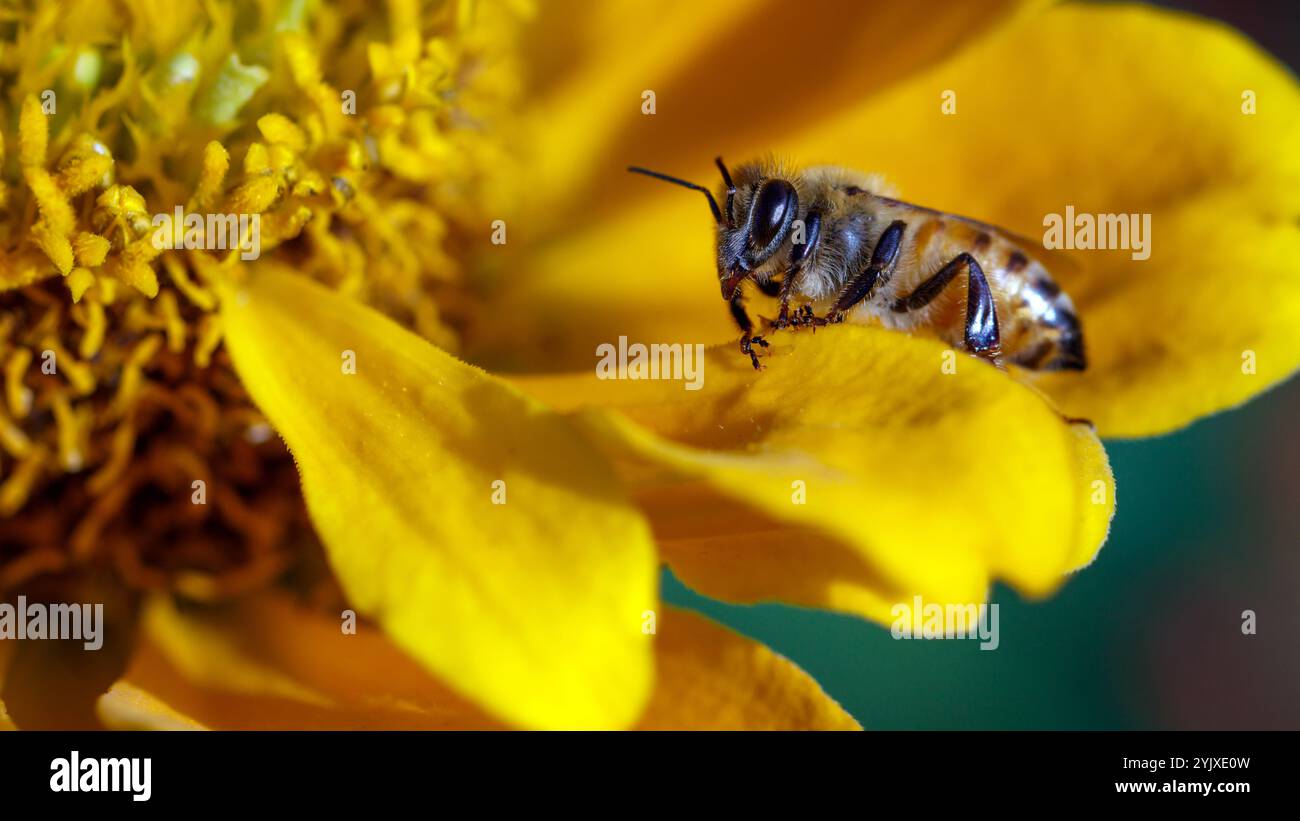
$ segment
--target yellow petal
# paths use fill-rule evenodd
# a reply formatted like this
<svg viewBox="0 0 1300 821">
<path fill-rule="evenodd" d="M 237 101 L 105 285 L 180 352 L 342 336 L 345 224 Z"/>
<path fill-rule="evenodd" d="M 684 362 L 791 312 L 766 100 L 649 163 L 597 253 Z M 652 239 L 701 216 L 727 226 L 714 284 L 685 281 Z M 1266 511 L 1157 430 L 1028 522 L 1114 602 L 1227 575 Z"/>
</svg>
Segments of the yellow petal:
<svg viewBox="0 0 1300 821">
<path fill-rule="evenodd" d="M 697 729 L 720 730 L 837 730 L 858 729 L 858 724 L 833 700 L 823 692 L 815 680 L 791 662 L 761 645 L 722 627 L 697 614 L 666 607 L 657 625 L 658 684 L 650 706 L 637 728 L 651 730 Z"/>
<path fill-rule="evenodd" d="M 109 727 L 155 729 L 182 724 L 227 730 L 280 729 L 480 729 L 501 726 L 473 704 L 455 694 L 394 647 L 376 627 L 362 622 L 353 633 L 344 633 L 342 616 L 304 608 L 282 594 L 268 592 L 218 607 L 181 609 L 167 599 L 153 599 L 142 615 L 141 646 L 123 680 L 99 702 L 99 710 Z"/>
<path fill-rule="evenodd" d="M 625 501 L 607 465 L 565 421 L 480 371 L 459 362 L 374 312 L 295 276 L 262 268 L 241 290 L 225 292 L 222 308 L 226 343 L 246 388 L 291 449 L 300 467 L 307 505 L 350 600 L 377 619 L 402 647 L 467 696 L 511 722 L 527 726 L 628 726 L 644 706 L 651 683 L 650 646 L 640 629 L 640 615 L 655 601 L 655 560 L 646 527 Z"/>
<path fill-rule="evenodd" d="M 994 0 L 936 5 L 870 0 L 841 5 L 834 13 L 815 13 L 785 0 L 743 0 L 703 4 L 689 0 L 638 0 L 596 5 L 580 0 L 557 0 L 543 4 L 532 27 L 533 87 L 528 115 L 536 129 L 529 190 L 546 192 L 534 219 L 563 219 L 576 211 L 589 218 L 612 202 L 638 193 L 640 187 L 609 184 L 607 174 L 621 173 L 626 164 L 651 165 L 671 160 L 678 174 L 713 172 L 712 157 L 774 136 L 858 101 L 948 55 L 1015 10 L 1018 3 Z M 770 57 L 791 50 L 793 36 L 808 47 L 798 49 L 798 61 Z M 654 94 L 651 114 L 646 93 Z M 814 45 L 834 42 L 833 49 Z"/>
<path fill-rule="evenodd" d="M 501 729 L 505 726 L 454 693 L 393 646 L 374 626 L 362 621 L 353 633 L 343 633 L 339 616 L 298 605 L 281 593 L 264 592 L 245 600 L 208 608 L 179 608 L 167 599 L 153 599 L 143 616 L 141 648 L 126 675 L 98 703 L 105 725 L 119 729 L 436 729 L 449 730 Z M 694 614 L 660 606 L 654 626 L 657 680 L 653 697 L 637 729 L 852 729 L 858 725 L 799 668 L 766 648 Z"/>
<path fill-rule="evenodd" d="M 844 610 L 888 622 L 891 605 L 918 595 L 938 603 L 980 603 L 992 579 L 1001 578 L 1034 596 L 1048 593 L 1069 571 L 1089 562 L 1104 540 L 1114 507 L 1113 481 L 1101 445 L 1087 426 L 1067 423 L 1034 392 L 985 363 L 957 353 L 955 373 L 944 373 L 946 348 L 938 342 L 874 328 L 841 326 L 820 331 L 773 335 L 774 352 L 760 373 L 731 345 L 707 351 L 700 391 L 685 391 L 681 381 L 601 381 L 593 375 L 522 380 L 521 386 L 557 407 L 586 407 L 579 417 L 587 430 L 615 456 L 651 521 L 663 555 L 686 583 L 711 596 L 744 602 L 771 599 Z"/>
<path fill-rule="evenodd" d="M 202 730 L 208 728 L 193 719 L 174 710 L 152 694 L 125 682 L 117 682 L 97 701 L 96 710 L 102 724 L 109 729 L 122 730 Z"/>
<path fill-rule="evenodd" d="M 640 0 L 634 3 L 604 4 L 561 2 L 543 4 L 537 23 L 531 27 L 534 69 L 534 101 L 527 115 L 533 119 L 535 163 L 531 164 L 532 184 L 547 193 L 547 203 L 576 195 L 597 168 L 589 161 L 630 124 L 650 122 L 641 113 L 643 91 L 653 91 L 668 79 L 684 73 L 693 56 L 705 54 L 763 5 L 753 0 L 721 3 L 659 2 Z M 608 116 L 621 110 L 626 116 Z"/>
</svg>

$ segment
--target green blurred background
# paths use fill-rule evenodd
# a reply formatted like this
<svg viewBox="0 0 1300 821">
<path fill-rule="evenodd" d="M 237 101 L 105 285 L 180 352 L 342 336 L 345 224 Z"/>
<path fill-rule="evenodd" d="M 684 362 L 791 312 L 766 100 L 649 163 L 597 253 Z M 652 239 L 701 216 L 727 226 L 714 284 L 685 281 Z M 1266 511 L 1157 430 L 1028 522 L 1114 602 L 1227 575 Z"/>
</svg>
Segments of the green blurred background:
<svg viewBox="0 0 1300 821">
<path fill-rule="evenodd" d="M 699 611 L 767 644 L 800 665 L 868 729 L 1300 729 L 1300 447 L 1296 422 L 1300 415 L 1300 380 L 1294 379 L 1239 409 L 1202 420 L 1184 431 L 1154 439 L 1106 442 L 1116 480 L 1118 505 L 1109 540 L 1096 561 L 1045 602 L 1026 602 L 1008 588 L 996 587 L 992 600 L 1000 605 L 1000 648 L 982 652 L 977 641 L 895 641 L 886 627 L 845 616 L 775 605 L 731 606 L 700 597 L 666 574 L 664 600 Z M 1168 4 L 1232 23 L 1293 67 L 1300 65 L 1300 11 L 1292 3 L 1188 2 Z M 1242 611 L 1256 611 L 1256 635 L 1242 635 Z"/>
</svg>

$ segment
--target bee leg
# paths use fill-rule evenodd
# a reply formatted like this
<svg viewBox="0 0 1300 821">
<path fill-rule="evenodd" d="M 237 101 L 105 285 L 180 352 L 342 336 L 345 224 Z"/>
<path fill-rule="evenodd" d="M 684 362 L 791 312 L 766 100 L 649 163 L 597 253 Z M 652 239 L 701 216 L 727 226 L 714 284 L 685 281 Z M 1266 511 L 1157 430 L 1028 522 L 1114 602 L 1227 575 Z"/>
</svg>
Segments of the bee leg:
<svg viewBox="0 0 1300 821">
<path fill-rule="evenodd" d="M 846 313 L 871 295 L 882 276 L 887 279 L 891 275 L 900 255 L 901 244 L 906 225 L 902 220 L 896 220 L 885 229 L 877 242 L 869 265 L 843 288 L 824 320 L 828 324 L 842 322 Z"/>
<path fill-rule="evenodd" d="M 806 304 L 800 307 L 793 316 L 789 316 L 788 325 L 795 328 L 806 327 L 812 327 L 815 333 L 815 328 L 827 325 L 829 320 L 815 316 L 812 307 Z"/>
<path fill-rule="evenodd" d="M 764 348 L 768 347 L 766 340 L 751 335 L 753 330 L 753 323 L 744 307 L 740 292 L 738 291 L 728 304 L 733 318 L 742 332 L 739 344 L 741 352 L 749 357 L 755 369 L 758 370 L 762 368 L 757 355 L 753 348 L 754 343 Z"/>
<path fill-rule="evenodd" d="M 789 303 L 794 291 L 795 283 L 805 264 L 817 247 L 820 239 L 821 215 L 820 210 L 812 209 L 808 213 L 804 222 L 805 231 L 803 243 L 793 243 L 790 254 L 789 269 L 785 274 L 779 294 L 780 304 L 780 312 L 773 328 L 780 329 L 793 323 L 789 315 Z"/>
<path fill-rule="evenodd" d="M 780 309 L 777 319 L 771 323 L 772 330 L 779 330 L 789 327 L 797 327 L 802 324 L 800 318 L 803 312 L 808 306 L 802 306 L 792 318 L 790 314 L 790 303 L 793 293 L 793 285 L 801 269 L 797 267 L 793 267 L 785 275 L 778 295 L 780 302 Z"/>
<path fill-rule="evenodd" d="M 780 308 L 777 319 L 771 323 L 772 330 L 779 330 L 792 326 L 796 327 L 800 324 L 799 319 L 800 311 L 794 317 L 790 317 L 790 301 L 792 297 L 794 283 L 800 271 L 800 267 L 792 267 L 784 276 L 778 296 Z"/>
<path fill-rule="evenodd" d="M 964 267 L 968 273 L 968 282 L 964 342 L 968 351 L 996 363 L 1000 350 L 1000 335 L 997 316 L 992 291 L 978 262 L 968 253 L 962 253 L 948 263 L 931 277 L 923 282 L 908 296 L 899 298 L 891 307 L 896 312 L 905 312 L 920 309 L 933 301 Z"/>
</svg>

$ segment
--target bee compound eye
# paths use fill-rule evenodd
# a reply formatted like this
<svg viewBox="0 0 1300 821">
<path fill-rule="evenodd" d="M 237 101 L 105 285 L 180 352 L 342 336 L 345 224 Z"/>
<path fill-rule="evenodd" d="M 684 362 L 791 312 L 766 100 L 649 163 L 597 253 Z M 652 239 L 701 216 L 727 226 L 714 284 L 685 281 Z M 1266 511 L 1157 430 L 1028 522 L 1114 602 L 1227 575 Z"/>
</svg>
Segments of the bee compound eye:
<svg viewBox="0 0 1300 821">
<path fill-rule="evenodd" d="M 798 197 L 794 188 L 788 181 L 779 179 L 770 179 L 763 183 L 755 197 L 751 212 L 750 236 L 753 247 L 758 251 L 767 248 L 790 223 L 796 210 Z"/>
</svg>

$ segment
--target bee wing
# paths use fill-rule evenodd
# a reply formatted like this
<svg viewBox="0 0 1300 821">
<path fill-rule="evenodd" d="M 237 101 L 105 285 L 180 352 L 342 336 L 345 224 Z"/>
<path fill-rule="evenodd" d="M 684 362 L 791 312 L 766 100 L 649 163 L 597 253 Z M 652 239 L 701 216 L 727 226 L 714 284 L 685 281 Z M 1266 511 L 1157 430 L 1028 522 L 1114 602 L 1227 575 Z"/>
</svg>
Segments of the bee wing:
<svg viewBox="0 0 1300 821">
<path fill-rule="evenodd" d="M 1041 242 L 1011 232 L 998 226 L 972 218 L 884 197 L 877 198 L 898 206 L 924 212 L 938 218 L 957 221 L 965 224 L 974 230 L 995 236 L 1014 246 L 1026 256 L 1038 262 L 1055 278 L 1074 279 L 1082 270 L 1081 265 L 1064 251 L 1045 248 Z"/>
<path fill-rule="evenodd" d="M 1038 262 L 1055 278 L 1074 280 L 1082 270 L 1080 263 L 1066 252 L 1062 250 L 1046 248 L 1041 241 L 1034 240 L 1011 232 L 999 227 L 975 219 L 957 215 L 949 215 L 966 224 L 1000 238 L 1014 246 L 1028 257 Z"/>
</svg>

